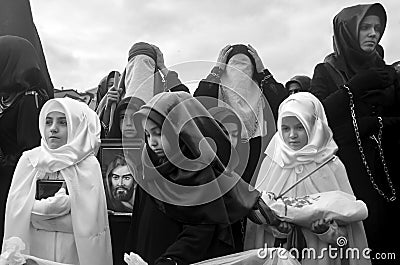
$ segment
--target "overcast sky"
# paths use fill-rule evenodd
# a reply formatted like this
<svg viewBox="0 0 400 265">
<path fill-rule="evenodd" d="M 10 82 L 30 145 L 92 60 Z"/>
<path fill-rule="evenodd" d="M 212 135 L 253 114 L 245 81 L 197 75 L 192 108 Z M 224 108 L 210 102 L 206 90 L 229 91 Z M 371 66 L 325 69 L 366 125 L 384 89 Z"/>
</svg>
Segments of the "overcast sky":
<svg viewBox="0 0 400 265">
<path fill-rule="evenodd" d="M 251 44 L 258 52 L 264 64 L 273 74 L 278 81 L 284 83 L 294 75 L 301 74 L 312 76 L 314 66 L 332 51 L 332 18 L 344 7 L 361 3 L 370 3 L 377 2 L 365 0 L 361 2 L 352 0 L 340 1 L 312 0 L 149 0 L 145 1 L 131 0 L 30 0 L 34 20 L 41 39 L 51 77 L 55 88 L 86 90 L 97 86 L 100 80 L 112 70 L 118 70 L 122 72 L 127 62 L 127 54 L 132 44 L 139 41 L 149 42 L 159 46 L 164 55 L 166 66 L 178 71 L 180 78 L 193 89 L 201 78 L 206 77 L 218 55 L 219 51 L 227 44 Z M 387 27 L 381 43 L 385 50 L 385 59 L 388 64 L 400 59 L 400 0 L 385 0 L 381 2 L 387 11 L 388 19 Z"/>
</svg>

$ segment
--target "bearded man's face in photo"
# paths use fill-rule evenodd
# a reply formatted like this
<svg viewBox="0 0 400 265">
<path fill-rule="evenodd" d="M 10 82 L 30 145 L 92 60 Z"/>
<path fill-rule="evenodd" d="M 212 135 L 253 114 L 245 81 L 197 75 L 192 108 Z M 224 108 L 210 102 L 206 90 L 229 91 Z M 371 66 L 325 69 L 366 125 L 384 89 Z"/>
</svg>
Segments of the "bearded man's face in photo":
<svg viewBox="0 0 400 265">
<path fill-rule="evenodd" d="M 136 186 L 136 183 L 132 174 L 129 169 L 127 165 L 123 165 L 125 166 L 119 166 L 114 169 L 111 174 L 111 180 L 112 194 L 115 199 L 121 201 L 128 201 L 131 199 Z"/>
</svg>

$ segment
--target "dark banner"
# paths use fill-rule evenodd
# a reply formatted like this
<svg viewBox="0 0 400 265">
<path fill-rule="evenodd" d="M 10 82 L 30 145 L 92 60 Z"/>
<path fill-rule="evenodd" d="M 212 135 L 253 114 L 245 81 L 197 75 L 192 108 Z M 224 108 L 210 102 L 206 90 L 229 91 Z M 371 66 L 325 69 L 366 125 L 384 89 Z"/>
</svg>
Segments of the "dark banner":
<svg viewBox="0 0 400 265">
<path fill-rule="evenodd" d="M 49 89 L 49 93 L 50 99 L 54 97 L 53 89 L 53 85 L 48 71 L 46 62 L 41 42 L 35 25 L 33 21 L 31 9 L 29 0 L 0 0 L 0 35 L 13 35 L 17 36 L 22 37 L 30 41 L 36 49 L 40 60 L 40 66 L 43 72 L 47 85 Z"/>
</svg>

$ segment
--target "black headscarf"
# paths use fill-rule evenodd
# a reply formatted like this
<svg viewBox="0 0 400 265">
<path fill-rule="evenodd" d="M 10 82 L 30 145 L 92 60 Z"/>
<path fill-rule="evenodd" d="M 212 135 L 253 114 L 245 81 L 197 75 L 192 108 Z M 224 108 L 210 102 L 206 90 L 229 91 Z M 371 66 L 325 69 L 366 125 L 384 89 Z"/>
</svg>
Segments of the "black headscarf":
<svg viewBox="0 0 400 265">
<path fill-rule="evenodd" d="M 25 39 L 20 37 L 6 35 L 8 36 L 0 36 L 0 92 L 4 95 L 1 97 L 0 108 L 0 115 L 18 99 L 20 95 L 27 91 L 36 91 L 43 100 L 47 100 L 49 98 L 46 87 L 44 78 L 39 65 L 39 60 L 35 49 L 31 43 Z"/>
<path fill-rule="evenodd" d="M 19 92 L 30 90 L 37 90 L 35 91 L 46 93 L 43 75 L 40 70 L 39 61 L 36 51 L 32 44 L 27 40 L 20 37 L 7 35 L 9 36 L 0 36 L 0 91 L 5 93 L 8 92 L 10 93 Z"/>
<path fill-rule="evenodd" d="M 235 149 L 239 156 L 239 163 L 234 170 L 237 174 L 243 177 L 244 172 L 247 165 L 244 161 L 248 161 L 250 154 L 250 149 L 248 144 L 246 144 L 245 140 L 241 138 L 241 132 L 243 128 L 242 124 L 238 116 L 233 109 L 227 106 L 221 107 L 214 107 L 208 110 L 210 114 L 222 127 L 226 123 L 233 123 L 238 125 L 238 140 L 237 145 Z M 227 133 L 229 132 L 224 132 Z"/>
<path fill-rule="evenodd" d="M 109 88 L 107 86 L 109 79 L 114 78 L 115 74 L 116 73 L 120 74 L 119 73 L 118 71 L 111 71 L 107 76 L 103 77 L 103 78 L 100 82 L 98 86 L 97 93 L 97 102 L 99 103 L 103 97 L 107 94 Z"/>
<path fill-rule="evenodd" d="M 238 133 L 239 137 L 240 137 L 242 129 L 242 125 L 240 120 L 233 110 L 227 107 L 214 107 L 210 109 L 209 108 L 209 112 L 212 117 L 217 121 L 223 125 L 225 123 L 233 123 L 238 125 Z"/>
<path fill-rule="evenodd" d="M 380 46 L 373 51 L 369 53 L 362 50 L 359 44 L 359 40 L 358 36 L 360 23 L 367 15 L 376 15 L 380 18 L 380 22 L 382 26 L 379 42 L 382 37 L 385 30 L 387 19 L 386 13 L 383 6 L 378 3 L 373 4 L 357 5 L 345 8 L 336 15 L 333 20 L 334 32 L 334 53 L 330 55 L 326 58 L 326 62 L 330 63 L 331 65 L 345 74 L 347 79 L 349 79 L 359 71 L 374 68 L 381 68 L 385 66 L 385 63 L 383 59 L 383 48 Z"/>
<path fill-rule="evenodd" d="M 126 110 L 127 108 L 135 110 L 134 111 L 134 112 L 138 111 L 141 106 L 145 104 L 141 99 L 134 97 L 129 97 L 122 99 L 118 104 L 115 110 L 113 119 L 113 123 L 107 136 L 107 138 L 117 138 L 122 139 L 122 134 L 120 126 L 120 116 L 121 112 Z"/>
<path fill-rule="evenodd" d="M 179 222 L 194 224 L 217 224 L 220 228 L 219 238 L 228 243 L 233 243 L 227 236 L 225 229 L 229 223 L 235 222 L 247 215 L 259 197 L 259 191 L 250 191 L 249 186 L 236 174 L 230 170 L 238 163 L 238 158 L 227 136 L 199 101 L 185 92 L 164 92 L 155 96 L 135 114 L 134 120 L 137 127 L 141 126 L 143 119 L 150 119 L 161 127 L 161 133 L 166 136 L 173 149 L 165 152 L 167 159 L 160 161 L 156 159 L 153 152 L 148 146 L 143 151 L 142 161 L 143 165 L 143 179 L 138 181 L 139 185 L 152 196 L 161 211 Z"/>
<path fill-rule="evenodd" d="M 289 85 L 293 83 L 296 83 L 300 85 L 301 89 L 300 91 L 305 92 L 306 92 L 310 91 L 311 79 L 310 77 L 303 75 L 298 75 L 293 77 L 285 84 L 285 88 L 289 90 Z"/>
<path fill-rule="evenodd" d="M 139 42 L 134 44 L 133 45 L 130 49 L 128 55 L 128 61 L 129 61 L 134 57 L 138 55 L 146 55 L 150 57 L 156 62 L 157 62 L 157 54 L 154 48 L 150 44 L 143 42 Z"/>
</svg>

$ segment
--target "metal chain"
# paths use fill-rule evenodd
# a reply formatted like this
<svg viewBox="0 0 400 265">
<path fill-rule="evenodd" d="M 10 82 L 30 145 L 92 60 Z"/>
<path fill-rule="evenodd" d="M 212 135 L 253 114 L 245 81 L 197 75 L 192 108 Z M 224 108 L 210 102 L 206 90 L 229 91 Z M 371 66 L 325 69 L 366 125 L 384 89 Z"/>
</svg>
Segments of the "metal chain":
<svg viewBox="0 0 400 265">
<path fill-rule="evenodd" d="M 358 148 L 364 165 L 373 187 L 377 192 L 389 202 L 392 202 L 396 200 L 396 191 L 390 178 L 389 173 L 384 156 L 382 145 L 382 133 L 383 125 L 382 118 L 378 116 L 379 127 L 378 138 L 374 135 L 370 137 L 375 140 L 378 146 L 380 156 L 384 170 L 392 195 L 390 198 L 379 188 L 374 179 L 371 171 L 368 165 L 364 152 L 361 141 L 361 139 L 358 127 L 354 108 L 355 108 L 353 99 L 353 95 L 349 88 L 345 85 L 342 86 L 346 89 L 349 96 L 349 102 L 352 120 L 353 125 L 356 137 Z"/>
</svg>

